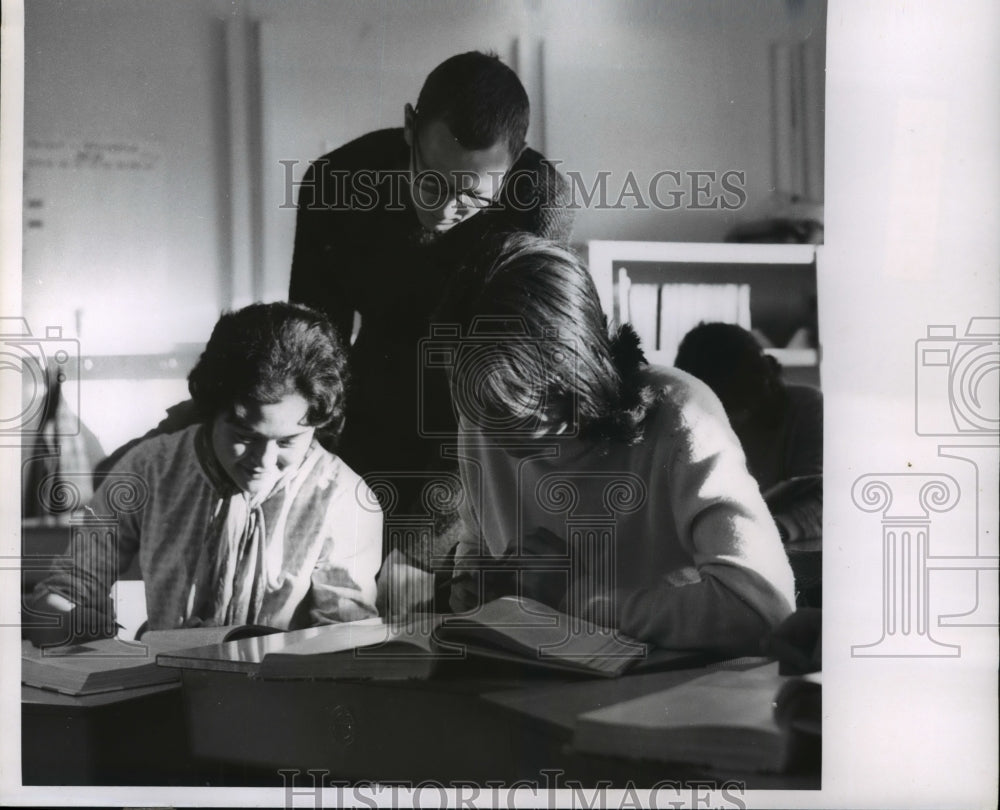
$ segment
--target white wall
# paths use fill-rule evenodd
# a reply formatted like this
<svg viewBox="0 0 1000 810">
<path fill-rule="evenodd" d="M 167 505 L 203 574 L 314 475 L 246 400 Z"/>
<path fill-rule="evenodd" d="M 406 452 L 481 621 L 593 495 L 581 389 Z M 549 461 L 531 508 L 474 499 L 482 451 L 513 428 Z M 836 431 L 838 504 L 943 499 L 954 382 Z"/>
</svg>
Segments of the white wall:
<svg viewBox="0 0 1000 810">
<path fill-rule="evenodd" d="M 581 193 L 573 241 L 582 244 L 591 239 L 721 241 L 732 226 L 773 210 L 772 127 L 769 52 L 771 43 L 816 41 L 822 61 L 825 44 L 825 3 L 739 0 L 626 1 L 622 0 L 464 3 L 427 0 L 404 3 L 296 3 L 294 15 L 264 0 L 255 0 L 252 13 L 263 21 L 261 33 L 264 179 L 263 273 L 268 297 L 284 294 L 294 227 L 294 211 L 278 209 L 286 196 L 280 159 L 300 159 L 295 179 L 300 178 L 306 161 L 373 128 L 401 125 L 403 104 L 415 101 L 424 76 L 446 55 L 474 48 L 495 50 L 519 70 L 536 107 L 528 142 L 578 175 L 589 192 L 601 172 L 607 172 L 606 206 L 586 205 Z M 682 176 L 683 204 L 678 210 L 661 210 L 647 192 L 658 171 L 744 171 L 746 204 L 738 210 L 689 210 L 693 195 L 690 178 Z M 615 208 L 630 174 L 638 181 L 646 208 L 630 197 Z M 664 177 L 658 185 L 659 201 L 670 205 L 673 180 Z M 814 97 L 811 110 L 822 132 L 822 97 Z"/>
<path fill-rule="evenodd" d="M 745 170 L 748 201 L 741 211 L 581 210 L 574 241 L 602 238 L 718 241 L 732 225 L 767 209 L 771 181 L 768 43 L 781 39 L 824 38 L 825 4 L 723 0 L 565 2 L 561 0 L 468 3 L 445 0 L 406 2 L 299 2 L 199 0 L 47 0 L 26 4 L 25 139 L 96 139 L 147 144 L 160 156 L 157 169 L 123 189 L 92 171 L 65 172 L 41 184 L 51 222 L 27 235 L 24 305 L 29 317 L 77 328 L 92 352 L 156 350 L 173 341 L 201 341 L 219 308 L 247 288 L 233 264 L 253 237 L 259 296 L 280 298 L 285 292 L 294 212 L 279 210 L 286 196 L 279 158 L 305 161 L 371 128 L 400 125 L 403 103 L 414 100 L 425 74 L 446 55 L 471 48 L 492 48 L 521 69 L 536 107 L 530 140 L 591 185 L 600 170 L 609 171 L 609 202 L 615 201 L 630 170 L 644 184 L 660 169 Z M 260 22 L 259 60 L 250 46 L 227 76 L 227 19 Z M 229 193 L 242 182 L 257 196 L 253 227 L 232 230 Z M 232 87 L 258 93 L 260 110 L 237 104 L 234 130 L 227 93 Z M 232 135 L 249 128 L 250 151 L 235 156 Z M 69 211 L 56 223 L 60 198 Z"/>
<path fill-rule="evenodd" d="M 772 41 L 824 40 L 825 3 L 739 0 L 462 2 L 458 0 L 277 2 L 273 0 L 32 0 L 25 8 L 25 114 L 26 198 L 36 206 L 24 212 L 36 225 L 24 231 L 23 311 L 36 331 L 58 324 L 86 355 L 162 353 L 181 343 L 203 344 L 220 310 L 255 298 L 276 299 L 286 295 L 294 225 L 280 160 L 297 160 L 296 180 L 311 158 L 373 128 L 401 125 L 403 104 L 415 99 L 428 71 L 448 55 L 473 48 L 493 49 L 520 71 L 534 104 L 529 141 L 591 186 L 600 171 L 608 171 L 608 202 L 615 202 L 630 171 L 645 185 L 658 170 L 745 171 L 747 204 L 741 211 L 635 210 L 580 210 L 574 235 L 577 244 L 595 238 L 720 241 L 732 225 L 768 210 L 772 170 L 768 48 Z M 83 396 L 84 417 L 111 446 L 149 422 L 166 406 L 177 384 L 161 385 L 148 397 L 119 402 L 96 383 Z M 133 172 L 72 165 L 74 154 L 90 142 L 112 150 L 126 146 L 144 150 L 149 165 Z M 37 165 L 68 158 L 70 168 Z"/>
<path fill-rule="evenodd" d="M 32 140 L 63 139 L 69 146 L 90 141 L 145 144 L 159 156 L 158 167 L 131 182 L 113 174 L 88 169 L 53 171 L 39 180 L 43 227 L 26 232 L 23 294 L 25 315 L 34 323 L 58 323 L 84 341 L 84 353 L 155 351 L 178 341 L 203 341 L 225 299 L 228 247 L 220 236 L 225 208 L 224 79 L 222 69 L 222 18 L 230 4 L 222 2 L 69 2 L 48 0 L 25 4 L 25 145 L 28 158 Z M 30 197 L 34 180 L 29 166 L 25 189 Z"/>
</svg>

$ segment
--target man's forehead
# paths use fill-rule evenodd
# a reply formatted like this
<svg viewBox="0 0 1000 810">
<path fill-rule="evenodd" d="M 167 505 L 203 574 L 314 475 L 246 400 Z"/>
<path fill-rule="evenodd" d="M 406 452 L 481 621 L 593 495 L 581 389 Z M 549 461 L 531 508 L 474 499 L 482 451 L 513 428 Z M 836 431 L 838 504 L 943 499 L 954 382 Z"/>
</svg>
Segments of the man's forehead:
<svg viewBox="0 0 1000 810">
<path fill-rule="evenodd" d="M 491 146 L 483 149 L 468 149 L 461 144 L 444 121 L 437 119 L 418 124 L 418 141 L 422 158 L 428 164 L 426 168 L 442 172 L 464 172 L 484 175 L 492 173 L 504 173 L 509 170 L 512 160 L 506 144 L 502 138 Z"/>
</svg>

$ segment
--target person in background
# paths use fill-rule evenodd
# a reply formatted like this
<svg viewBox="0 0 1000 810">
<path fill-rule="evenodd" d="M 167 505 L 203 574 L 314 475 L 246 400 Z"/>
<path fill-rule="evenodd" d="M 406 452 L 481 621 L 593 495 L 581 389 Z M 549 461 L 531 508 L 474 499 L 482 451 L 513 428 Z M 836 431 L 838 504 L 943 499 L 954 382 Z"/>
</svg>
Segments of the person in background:
<svg viewBox="0 0 1000 810">
<path fill-rule="evenodd" d="M 364 483 L 343 461 L 319 445 L 316 434 L 326 431 L 328 442 L 336 439 L 343 423 L 346 354 L 329 322 L 319 313 L 297 304 L 256 304 L 222 315 L 189 379 L 189 389 L 201 421 L 182 430 L 144 440 L 126 454 L 98 488 L 88 510 L 97 516 L 118 514 L 117 538 L 82 531 L 34 594 L 33 610 L 62 617 L 61 627 L 37 630 L 43 639 L 66 633 L 71 610 L 99 614 L 107 610 L 109 590 L 119 574 L 138 554 L 146 595 L 149 629 L 254 623 L 287 629 L 375 616 L 375 576 L 381 562 L 382 514 Z M 134 486 L 134 501 L 121 499 Z"/>
<path fill-rule="evenodd" d="M 787 384 L 782 380 L 780 364 L 763 350 L 751 333 L 736 325 L 723 323 L 702 323 L 687 333 L 679 347 L 674 366 L 697 377 L 708 385 L 720 399 L 745 452 L 749 469 L 771 507 L 783 540 L 787 543 L 822 538 L 823 397 L 819 390 L 808 386 Z"/>
<path fill-rule="evenodd" d="M 454 435 L 454 422 L 446 381 L 427 375 L 420 349 L 447 290 L 468 265 L 474 264 L 485 242 L 500 235 L 527 232 L 565 242 L 573 225 L 566 181 L 542 155 L 526 146 L 530 101 L 517 75 L 494 55 L 468 51 L 445 60 L 428 75 L 414 106 L 405 104 L 402 127 L 367 133 L 311 163 L 300 186 L 289 299 L 325 311 L 346 343 L 358 312 L 361 324 L 350 350 L 353 385 L 348 394 L 346 427 L 339 452 L 362 475 L 384 474 L 396 490 L 396 502 L 405 510 L 417 499 L 424 480 L 417 473 L 430 470 L 453 471 L 453 464 L 442 459 L 441 445 Z M 420 566 L 429 549 L 408 548 L 403 555 Z M 437 514 L 437 530 L 447 536 L 447 515 Z"/>
<path fill-rule="evenodd" d="M 477 494 L 464 502 L 465 520 L 472 531 L 457 549 L 451 600 L 454 610 L 472 609 L 508 589 L 657 646 L 738 654 L 757 651 L 761 640 L 793 611 L 793 575 L 775 527 L 719 401 L 707 386 L 685 372 L 647 365 L 634 332 L 628 325 L 609 333 L 590 273 L 573 253 L 549 242 L 521 235 L 507 240 L 460 300 L 468 339 L 458 341 L 451 384 L 459 421 L 459 464 L 466 491 Z M 500 566 L 515 572 L 513 590 L 509 578 L 491 578 L 490 571 Z M 557 568 L 564 569 L 538 574 L 539 562 Z"/>
</svg>

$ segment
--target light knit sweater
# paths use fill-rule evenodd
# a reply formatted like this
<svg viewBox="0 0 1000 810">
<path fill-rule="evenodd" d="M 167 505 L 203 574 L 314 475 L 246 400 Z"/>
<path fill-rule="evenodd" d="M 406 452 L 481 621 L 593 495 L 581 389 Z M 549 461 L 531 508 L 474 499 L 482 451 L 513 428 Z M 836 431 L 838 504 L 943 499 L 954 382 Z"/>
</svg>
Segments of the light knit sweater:
<svg viewBox="0 0 1000 810">
<path fill-rule="evenodd" d="M 117 514 L 117 548 L 108 532 L 81 532 L 63 559 L 54 564 L 52 574 L 36 588 L 36 597 L 47 591 L 60 594 L 76 604 L 102 606 L 114 581 L 137 553 L 145 587 L 149 629 L 169 629 L 185 625 L 191 618 L 192 590 L 196 586 L 198 560 L 202 544 L 211 540 L 209 527 L 220 497 L 196 455 L 195 436 L 200 426 L 194 425 L 174 434 L 155 436 L 129 451 L 97 491 L 89 511 L 99 516 Z M 283 629 L 364 618 L 375 614 L 375 577 L 381 561 L 382 515 L 371 492 L 348 466 L 314 442 L 299 468 L 284 487 L 268 496 L 262 503 L 267 581 L 261 609 L 253 621 Z M 140 509 L 120 497 L 131 480 L 149 489 Z"/>
<path fill-rule="evenodd" d="M 719 401 L 706 385 L 677 369 L 648 368 L 648 382 L 664 391 L 663 400 L 646 416 L 644 441 L 636 445 L 615 444 L 604 446 L 574 438 L 548 437 L 503 445 L 463 423 L 460 433 L 460 466 L 467 493 L 464 518 L 475 529 L 457 551 L 452 607 L 460 610 L 473 608 L 479 600 L 480 569 L 489 568 L 489 559 L 517 553 L 518 546 L 542 530 L 591 549 L 584 583 L 571 584 L 569 592 L 594 597 L 590 605 L 603 604 L 605 621 L 632 637 L 668 648 L 739 652 L 757 651 L 759 640 L 794 608 L 793 576 L 775 526 Z M 610 556 L 595 557 L 603 535 L 614 546 Z M 569 582 L 581 576 L 578 562 Z"/>
</svg>

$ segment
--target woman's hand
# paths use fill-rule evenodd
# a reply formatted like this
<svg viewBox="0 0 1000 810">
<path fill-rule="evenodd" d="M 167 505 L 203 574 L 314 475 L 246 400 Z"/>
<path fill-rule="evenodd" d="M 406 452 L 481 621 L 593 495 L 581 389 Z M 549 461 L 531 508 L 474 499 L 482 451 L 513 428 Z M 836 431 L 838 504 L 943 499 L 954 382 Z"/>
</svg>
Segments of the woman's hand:
<svg viewBox="0 0 1000 810">
<path fill-rule="evenodd" d="M 22 636 L 29 639 L 36 647 L 50 647 L 115 636 L 116 626 L 109 612 L 76 605 L 66 598 L 57 593 L 47 592 L 28 605 L 28 612 L 34 614 L 34 622 L 23 627 Z"/>
</svg>

